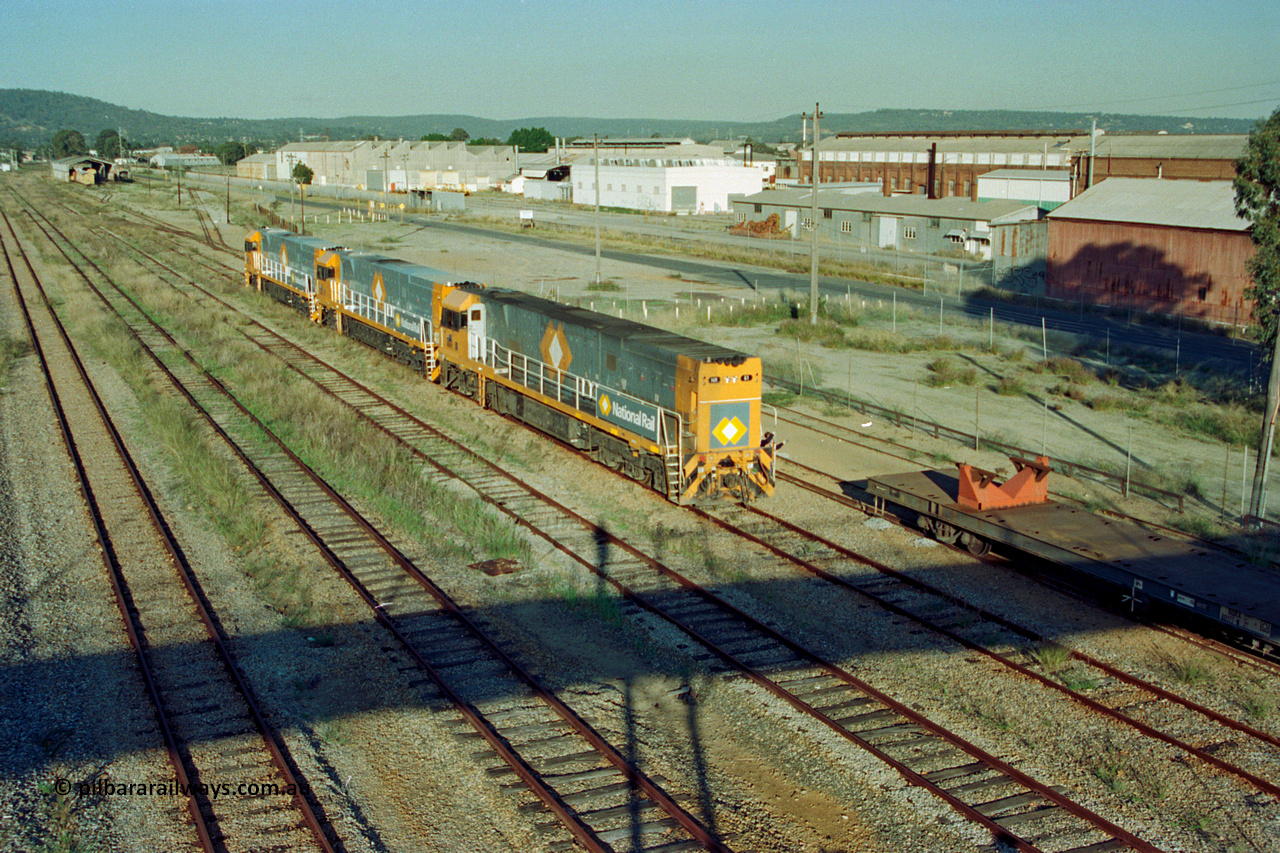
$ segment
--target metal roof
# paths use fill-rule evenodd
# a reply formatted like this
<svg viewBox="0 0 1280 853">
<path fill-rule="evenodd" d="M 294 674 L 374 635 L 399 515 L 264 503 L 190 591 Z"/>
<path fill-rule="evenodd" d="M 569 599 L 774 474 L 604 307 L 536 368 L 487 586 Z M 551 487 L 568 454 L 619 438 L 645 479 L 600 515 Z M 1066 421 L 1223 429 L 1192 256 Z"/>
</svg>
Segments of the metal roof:
<svg viewBox="0 0 1280 853">
<path fill-rule="evenodd" d="M 1043 153 L 1047 144 L 1049 151 L 1066 151 L 1086 154 L 1090 149 L 1090 135 L 1050 134 L 1031 136 L 935 136 L 925 135 L 905 137 L 849 136 L 822 139 L 818 146 L 821 151 L 909 152 L 925 152 L 936 142 L 939 153 Z M 1227 134 L 1128 134 L 1112 135 L 1101 133 L 1096 137 L 1095 148 L 1097 157 L 1209 159 L 1238 159 L 1243 153 L 1248 136 Z"/>
<path fill-rule="evenodd" d="M 991 178 L 1026 180 L 1041 180 L 1066 182 L 1070 180 L 1070 172 L 1061 170 L 1021 169 L 998 169 L 978 175 L 979 181 Z"/>
<path fill-rule="evenodd" d="M 1103 135 L 1098 137 L 1096 147 L 1096 157 L 1109 157 L 1203 159 L 1237 159 L 1243 156 L 1248 135 L 1183 135 L 1151 134 L 1147 135 Z M 1088 136 L 1083 139 L 1083 151 L 1088 151 Z"/>
<path fill-rule="evenodd" d="M 1049 218 L 1112 222 L 1120 222 L 1231 231 L 1247 231 L 1251 223 L 1235 215 L 1234 192 L 1231 181 L 1168 180 L 1147 178 L 1108 178 L 1048 214 Z"/>
<path fill-rule="evenodd" d="M 114 165 L 111 160 L 106 159 L 92 155 L 84 154 L 86 155 L 74 155 L 53 160 L 52 163 L 60 165 L 72 165 L 84 162 L 93 163 L 101 165 Z"/>
<path fill-rule="evenodd" d="M 818 208 L 895 215 L 943 218 L 957 220 L 989 221 L 1026 210 L 1037 211 L 1036 205 L 1014 200 L 971 201 L 966 198 L 929 199 L 923 196 L 909 195 L 884 196 L 877 193 L 852 193 L 818 190 Z M 809 208 L 812 204 L 811 190 L 807 189 L 795 190 L 770 190 L 744 197 L 736 197 L 731 201 Z"/>
</svg>

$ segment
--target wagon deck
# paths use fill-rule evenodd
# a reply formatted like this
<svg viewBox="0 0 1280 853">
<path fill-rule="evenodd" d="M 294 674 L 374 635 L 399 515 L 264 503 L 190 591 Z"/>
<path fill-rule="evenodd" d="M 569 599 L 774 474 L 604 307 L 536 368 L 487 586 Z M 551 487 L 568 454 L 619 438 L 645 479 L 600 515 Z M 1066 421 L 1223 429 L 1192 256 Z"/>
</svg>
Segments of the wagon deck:
<svg viewBox="0 0 1280 853">
<path fill-rule="evenodd" d="M 1280 574 L 1244 561 L 1239 556 L 1160 534 L 1131 522 L 1096 515 L 1074 505 L 1053 502 L 991 510 L 975 510 L 958 504 L 959 479 L 955 472 L 932 470 L 870 478 L 867 487 L 879 512 L 888 502 L 941 521 L 998 545 L 1004 545 L 1126 589 L 1139 601 L 1158 602 L 1193 612 L 1247 634 L 1273 642 L 1280 639 Z"/>
</svg>

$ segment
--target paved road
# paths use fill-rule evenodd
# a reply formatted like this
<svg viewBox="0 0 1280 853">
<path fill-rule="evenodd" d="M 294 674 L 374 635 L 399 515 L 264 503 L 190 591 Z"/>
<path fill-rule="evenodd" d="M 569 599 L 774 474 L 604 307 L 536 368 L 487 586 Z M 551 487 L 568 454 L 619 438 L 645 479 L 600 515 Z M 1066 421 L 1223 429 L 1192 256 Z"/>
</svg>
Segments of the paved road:
<svg viewBox="0 0 1280 853">
<path fill-rule="evenodd" d="M 994 316 L 995 320 L 1032 329 L 1062 332 L 1093 338 L 1100 350 L 1108 347 L 1117 352 L 1124 348 L 1143 348 L 1155 351 L 1180 368 L 1200 367 L 1237 376 L 1256 387 L 1265 386 L 1265 366 L 1255 345 L 1221 335 L 1180 329 L 1177 320 L 1166 326 L 1131 323 L 1090 310 L 1063 311 L 1059 305 L 1015 305 L 973 297 L 930 293 L 884 284 L 824 276 L 819 279 L 819 292 L 833 299 L 845 297 L 846 293 L 870 300 L 892 301 L 926 311 L 938 309 L 940 302 L 947 313 L 957 312 L 981 320 Z M 607 249 L 601 255 L 617 261 L 650 266 L 696 279 L 763 292 L 781 291 L 808 292 L 810 276 L 756 266 Z M 405 219 L 432 228 L 515 242 L 536 242 L 550 249 L 594 256 L 594 246 L 572 244 L 539 237 L 530 232 L 514 233 L 451 221 L 441 217 L 409 214 Z M 602 217 L 606 228 L 664 236 L 676 246 L 683 238 L 706 242 L 714 232 L 700 227 L 681 228 L 647 222 L 642 215 L 609 214 Z M 335 209 L 343 205 L 312 198 L 307 205 L 319 209 Z M 587 228 L 585 214 L 571 224 Z M 519 208 L 518 202 L 498 207 Z M 493 200 L 483 203 L 493 209 Z"/>
</svg>

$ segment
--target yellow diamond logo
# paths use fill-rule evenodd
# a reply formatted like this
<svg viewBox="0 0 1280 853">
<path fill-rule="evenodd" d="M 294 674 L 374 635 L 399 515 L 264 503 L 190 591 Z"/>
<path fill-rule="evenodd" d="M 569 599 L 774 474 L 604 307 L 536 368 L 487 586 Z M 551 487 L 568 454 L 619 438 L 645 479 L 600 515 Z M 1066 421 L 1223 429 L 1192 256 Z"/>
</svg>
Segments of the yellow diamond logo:
<svg viewBox="0 0 1280 853">
<path fill-rule="evenodd" d="M 549 322 L 541 339 L 540 350 L 545 362 L 555 369 L 561 371 L 567 371 L 573 357 L 563 330 L 563 325 L 558 326 L 553 322 Z"/>
<path fill-rule="evenodd" d="M 747 429 L 737 417 L 723 418 L 712 432 L 722 445 L 729 446 L 736 444 L 745 434 Z"/>
<path fill-rule="evenodd" d="M 380 302 L 385 301 L 386 291 L 381 274 L 375 274 L 372 287 L 372 294 L 375 299 Z"/>
<path fill-rule="evenodd" d="M 602 413 L 607 416 L 610 412 L 612 405 L 610 400 L 607 395 L 602 395 L 599 400 L 599 408 Z"/>
</svg>

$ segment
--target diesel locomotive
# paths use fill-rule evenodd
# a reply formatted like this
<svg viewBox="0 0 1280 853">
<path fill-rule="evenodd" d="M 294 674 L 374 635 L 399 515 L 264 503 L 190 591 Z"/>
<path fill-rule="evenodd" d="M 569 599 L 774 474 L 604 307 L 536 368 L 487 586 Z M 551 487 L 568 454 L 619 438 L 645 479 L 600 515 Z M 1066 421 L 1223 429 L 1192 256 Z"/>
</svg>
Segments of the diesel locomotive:
<svg viewBox="0 0 1280 853">
<path fill-rule="evenodd" d="M 278 228 L 251 232 L 245 239 L 246 284 L 306 314 L 310 319 L 386 353 L 434 381 L 497 412 L 518 419 L 681 504 L 720 498 L 748 501 L 774 491 L 776 446 L 761 424 L 761 359 L 646 325 L 510 290 L 454 278 L 444 272 L 383 255 L 349 249 Z"/>
</svg>

